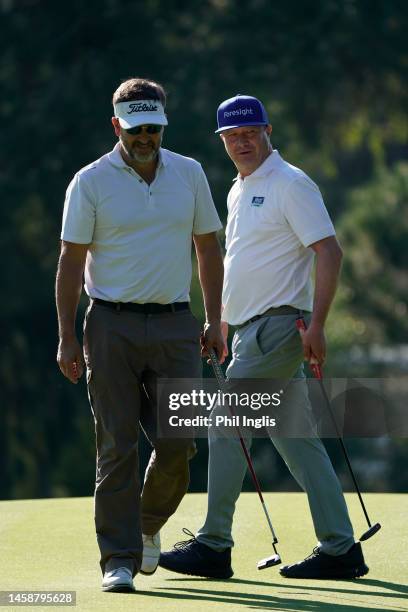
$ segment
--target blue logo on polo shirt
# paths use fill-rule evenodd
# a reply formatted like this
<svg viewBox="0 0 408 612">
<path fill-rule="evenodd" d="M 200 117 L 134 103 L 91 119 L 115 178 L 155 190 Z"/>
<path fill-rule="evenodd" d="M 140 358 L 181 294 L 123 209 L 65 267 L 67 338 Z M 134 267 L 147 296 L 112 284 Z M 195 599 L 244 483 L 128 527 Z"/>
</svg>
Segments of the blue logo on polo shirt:
<svg viewBox="0 0 408 612">
<path fill-rule="evenodd" d="M 254 196 L 252 199 L 251 205 L 254 206 L 261 206 L 263 203 L 265 198 L 264 197 Z"/>
</svg>

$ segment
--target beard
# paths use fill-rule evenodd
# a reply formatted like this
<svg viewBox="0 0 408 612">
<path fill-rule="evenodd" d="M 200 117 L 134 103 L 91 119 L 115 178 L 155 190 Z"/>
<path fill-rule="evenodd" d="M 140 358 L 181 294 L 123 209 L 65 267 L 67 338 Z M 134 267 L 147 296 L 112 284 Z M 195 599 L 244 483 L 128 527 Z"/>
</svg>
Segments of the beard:
<svg viewBox="0 0 408 612">
<path fill-rule="evenodd" d="M 128 157 L 133 160 L 140 163 L 148 163 L 152 161 L 157 157 L 158 153 L 161 143 L 161 141 L 156 145 L 152 143 L 150 147 L 146 147 L 145 151 L 138 149 L 136 145 L 132 147 L 125 143 L 122 138 L 120 138 L 121 144 L 123 149 Z"/>
</svg>

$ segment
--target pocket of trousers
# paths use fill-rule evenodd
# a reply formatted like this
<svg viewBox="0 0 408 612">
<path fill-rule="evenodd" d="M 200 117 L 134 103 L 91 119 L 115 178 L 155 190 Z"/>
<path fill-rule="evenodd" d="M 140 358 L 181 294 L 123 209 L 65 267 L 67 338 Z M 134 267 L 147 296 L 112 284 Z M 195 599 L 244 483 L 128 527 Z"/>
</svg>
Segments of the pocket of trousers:
<svg viewBox="0 0 408 612">
<path fill-rule="evenodd" d="M 255 338 L 258 350 L 263 355 L 276 351 L 280 354 L 284 354 L 298 348 L 301 350 L 301 341 L 295 323 L 295 318 L 291 316 L 282 316 L 277 317 L 265 317 L 265 319 L 257 329 Z"/>
<path fill-rule="evenodd" d="M 91 368 L 87 366 L 86 371 L 87 390 L 88 398 L 92 413 L 95 421 L 96 421 L 95 406 L 95 393 L 93 387 L 93 373 L 92 368 Z"/>
<path fill-rule="evenodd" d="M 202 327 L 198 319 L 191 313 L 190 314 L 196 329 L 196 334 L 197 332 L 199 338 L 201 331 Z"/>
<path fill-rule="evenodd" d="M 189 339 L 198 344 L 200 340 L 201 328 L 202 330 L 200 323 L 197 318 L 193 315 L 191 311 L 182 312 L 183 317 L 180 317 L 180 322 L 182 326 L 183 331 L 183 335 L 187 335 Z"/>
</svg>

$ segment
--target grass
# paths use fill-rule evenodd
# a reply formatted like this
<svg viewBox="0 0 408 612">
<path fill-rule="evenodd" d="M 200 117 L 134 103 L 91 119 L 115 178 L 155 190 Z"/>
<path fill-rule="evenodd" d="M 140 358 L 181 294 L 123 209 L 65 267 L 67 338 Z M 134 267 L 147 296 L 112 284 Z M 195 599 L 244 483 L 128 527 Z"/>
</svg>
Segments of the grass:
<svg viewBox="0 0 408 612">
<path fill-rule="evenodd" d="M 193 612 L 264 610 L 322 612 L 340 612 L 386 610 L 399 611 L 408 609 L 408 546 L 406 526 L 408 514 L 408 496 L 393 494 L 366 494 L 365 499 L 373 520 L 382 524 L 382 530 L 364 545 L 366 560 L 371 569 L 367 577 L 354 581 L 298 581 L 281 578 L 277 567 L 258 572 L 256 565 L 258 560 L 273 553 L 269 533 L 257 495 L 241 494 L 237 507 L 234 529 L 233 567 L 236 575 L 228 581 L 210 580 L 178 575 L 159 569 L 152 577 L 136 576 L 137 594 L 113 594 L 101 592 L 97 549 L 93 526 L 93 501 L 88 498 L 29 500 L 0 502 L 0 562 L 1 590 L 76 590 L 78 611 L 128 610 Z M 280 494 L 268 493 L 265 498 L 280 540 L 278 548 L 284 563 L 299 560 L 311 552 L 315 541 L 305 495 L 296 493 Z M 185 497 L 178 511 L 162 531 L 163 549 L 171 547 L 175 541 L 183 539 L 182 526 L 194 531 L 202 524 L 206 506 L 206 495 L 192 494 Z M 357 536 L 367 528 L 355 495 L 348 494 L 347 499 Z M 49 610 L 57 607 L 26 606 L 27 610 Z M 2 610 L 15 610 L 15 607 L 2 607 Z"/>
</svg>

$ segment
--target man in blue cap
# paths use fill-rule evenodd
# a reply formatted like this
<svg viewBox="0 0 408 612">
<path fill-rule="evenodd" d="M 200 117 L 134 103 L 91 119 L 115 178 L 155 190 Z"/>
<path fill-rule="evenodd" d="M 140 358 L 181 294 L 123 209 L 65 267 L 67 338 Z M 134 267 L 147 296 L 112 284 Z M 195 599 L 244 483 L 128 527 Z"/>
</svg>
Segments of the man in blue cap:
<svg viewBox="0 0 408 612">
<path fill-rule="evenodd" d="M 332 224 L 317 186 L 304 172 L 283 160 L 270 141 L 272 128 L 263 104 L 252 96 L 238 95 L 223 102 L 218 109 L 218 130 L 226 150 L 238 170 L 238 174 L 228 196 L 228 214 L 223 295 L 223 320 L 236 328 L 232 344 L 232 359 L 227 370 L 228 379 L 279 378 L 290 379 L 291 406 L 295 406 L 299 419 L 307 420 L 310 408 L 302 362 L 314 358 L 323 365 L 326 355 L 324 325 L 336 290 L 342 255 Z M 318 544 L 305 560 L 281 569 L 282 576 L 293 578 L 355 578 L 368 573 L 360 543 L 356 543 L 341 487 L 321 440 L 316 437 L 279 437 L 268 431 L 273 443 L 297 481 L 307 494 Z M 227 579 L 232 576 L 231 549 L 234 543 L 231 534 L 233 515 L 246 470 L 246 463 L 238 438 L 227 435 L 226 428 L 210 427 L 209 435 L 208 510 L 205 524 L 191 540 L 160 556 L 160 566 L 180 573 Z M 304 313 L 309 328 L 300 339 L 295 322 L 300 312 Z M 311 274 L 315 255 L 317 260 L 314 293 Z M 251 445 L 250 432 L 246 431 L 246 445 Z"/>
</svg>

